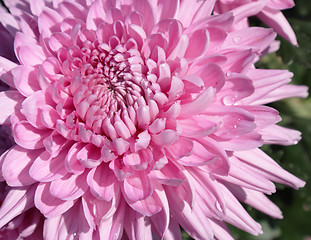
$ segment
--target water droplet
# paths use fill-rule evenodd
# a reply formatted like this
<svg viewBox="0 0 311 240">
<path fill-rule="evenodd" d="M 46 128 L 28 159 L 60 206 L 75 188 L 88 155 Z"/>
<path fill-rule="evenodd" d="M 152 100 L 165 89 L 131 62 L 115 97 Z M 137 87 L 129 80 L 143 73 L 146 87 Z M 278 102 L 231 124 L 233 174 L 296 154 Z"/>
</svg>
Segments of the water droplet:
<svg viewBox="0 0 311 240">
<path fill-rule="evenodd" d="M 228 77 L 232 76 L 232 72 L 227 72 L 226 75 Z"/>
<path fill-rule="evenodd" d="M 241 37 L 239 36 L 235 36 L 233 40 L 234 40 L 235 43 L 237 43 L 241 41 Z"/>
<path fill-rule="evenodd" d="M 231 106 L 232 105 L 237 101 L 235 97 L 233 96 L 225 96 L 222 101 L 223 101 L 224 104 L 228 106 Z"/>
</svg>

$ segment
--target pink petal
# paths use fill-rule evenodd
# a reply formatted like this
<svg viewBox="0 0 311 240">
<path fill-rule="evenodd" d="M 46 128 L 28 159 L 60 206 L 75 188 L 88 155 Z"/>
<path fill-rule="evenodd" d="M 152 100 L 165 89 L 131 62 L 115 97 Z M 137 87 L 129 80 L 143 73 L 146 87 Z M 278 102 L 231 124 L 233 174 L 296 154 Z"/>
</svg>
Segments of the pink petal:
<svg viewBox="0 0 311 240">
<path fill-rule="evenodd" d="M 126 232 L 127 236 L 128 236 L 132 239 L 152 239 L 152 231 L 150 222 L 149 222 L 147 217 L 129 208 L 127 209 L 126 210 L 125 219 L 129 220 L 124 222 L 124 228 Z"/>
<path fill-rule="evenodd" d="M 88 172 L 89 171 L 85 171 L 85 172 L 79 175 L 75 175 L 70 173 L 67 174 L 63 177 L 58 179 L 51 182 L 50 189 L 50 194 L 59 199 L 66 200 L 74 200 L 80 197 L 87 191 L 88 187 L 87 181 L 86 180 Z"/>
<path fill-rule="evenodd" d="M 111 239 L 115 238 L 117 239 L 121 239 L 123 233 L 124 225 L 126 224 L 124 220 L 125 210 L 125 204 L 124 200 L 120 200 L 120 202 L 116 211 L 112 218 L 110 218 L 101 222 L 99 226 L 100 238 L 103 239 Z"/>
<path fill-rule="evenodd" d="M 122 138 L 118 138 L 113 140 L 113 145 L 116 150 L 117 154 L 120 155 L 124 154 L 128 149 L 130 145 L 128 144 L 130 143 Z"/>
<path fill-rule="evenodd" d="M 197 58 L 203 55 L 206 51 L 208 47 L 209 41 L 209 33 L 206 28 L 195 31 L 189 38 L 189 44 L 187 50 L 185 54 L 185 58 L 192 59 Z"/>
<path fill-rule="evenodd" d="M 43 147 L 43 142 L 46 137 L 51 134 L 51 130 L 41 130 L 34 127 L 26 121 L 24 120 L 13 125 L 13 131 L 15 142 L 21 146 L 27 149 L 39 149 Z"/>
<path fill-rule="evenodd" d="M 92 144 L 86 144 L 77 154 L 76 156 L 79 161 L 81 162 L 84 167 L 89 168 L 97 167 L 102 161 L 101 156 L 101 149 Z"/>
<path fill-rule="evenodd" d="M 162 186 L 160 185 L 158 185 L 156 191 L 163 205 L 163 206 L 162 210 L 158 213 L 152 216 L 151 215 L 151 220 L 153 223 L 155 227 L 155 228 L 160 236 L 163 236 L 164 234 L 167 230 L 169 226 L 170 220 L 170 210 L 169 203 L 167 199 L 166 194 Z"/>
<path fill-rule="evenodd" d="M 50 34 L 59 28 L 59 24 L 64 20 L 62 16 L 57 12 L 54 10 L 50 8 L 45 7 L 40 15 L 38 19 L 38 25 L 39 31 L 41 34 L 44 30 L 45 34 Z"/>
<path fill-rule="evenodd" d="M 234 185 L 235 184 L 226 183 L 226 185 L 230 191 L 234 194 L 239 201 L 243 201 L 245 203 L 270 216 L 276 218 L 281 219 L 283 218 L 281 210 L 271 201 L 266 197 L 263 193 L 249 189 Z"/>
<path fill-rule="evenodd" d="M 273 8 L 277 9 L 282 10 L 294 7 L 295 5 L 294 1 L 292 0 L 270 0 L 267 5 L 272 8 Z"/>
<path fill-rule="evenodd" d="M 44 61 L 46 57 L 44 51 L 43 53 L 42 47 L 36 44 L 32 43 L 25 43 L 16 48 L 16 54 L 18 58 L 21 63 L 27 66 L 34 66 L 39 65 Z"/>
<path fill-rule="evenodd" d="M 195 141 L 193 141 L 193 145 L 192 152 L 186 156 L 183 157 L 178 160 L 179 163 L 185 166 L 200 166 L 212 164 L 215 165 L 215 162 L 217 162 L 221 159 L 216 154 L 209 151 L 204 147 L 202 145 Z M 209 167 L 213 168 L 214 167 L 208 166 Z"/>
<path fill-rule="evenodd" d="M 177 218 L 179 223 L 182 227 L 185 231 L 186 230 L 189 235 L 195 239 L 204 239 L 209 236 L 212 240 L 212 236 L 210 234 L 210 230 L 206 228 L 207 227 L 203 225 L 199 219 L 201 217 L 196 214 L 198 213 L 193 212 L 191 207 L 185 202 L 183 200 L 179 199 L 175 196 L 173 192 L 167 191 L 166 192 L 170 205 L 174 207 L 171 208 L 172 214 Z"/>
<path fill-rule="evenodd" d="M 224 66 L 223 65 L 223 69 L 229 76 L 232 72 L 244 74 L 249 71 L 254 62 L 254 60 L 256 56 L 253 52 L 253 50 L 249 49 L 237 51 L 232 49 L 228 50 L 225 50 L 225 53 L 224 53 L 227 58 L 227 60 Z"/>
<path fill-rule="evenodd" d="M 46 219 L 44 223 L 43 234 L 44 239 L 49 240 L 61 239 L 65 239 L 72 235 L 72 237 L 77 236 L 83 239 L 92 239 L 93 229 L 90 228 L 86 219 L 84 215 L 83 207 L 81 202 L 76 202 L 74 206 L 65 213 L 56 217 Z M 71 221 L 74 219 L 79 219 L 79 221 Z"/>
<path fill-rule="evenodd" d="M 167 130 L 163 130 L 163 131 L 156 135 L 152 135 L 151 140 L 152 138 L 152 142 L 160 146 L 168 146 L 175 143 L 178 139 L 178 135 L 176 131 L 168 129 Z"/>
<path fill-rule="evenodd" d="M 73 43 L 70 35 L 66 34 L 67 33 L 55 32 L 57 33 L 53 33 L 49 39 L 49 47 L 50 47 L 52 51 L 57 52 L 60 48 L 64 47 L 68 48 L 73 46 Z"/>
<path fill-rule="evenodd" d="M 258 128 L 264 128 L 268 126 L 276 123 L 280 121 L 281 121 L 281 117 L 279 116 L 278 111 L 272 108 L 265 106 L 243 106 L 242 108 L 246 110 L 252 114 L 255 118 L 255 122 Z"/>
<path fill-rule="evenodd" d="M 0 57 L 0 77 L 3 82 L 12 87 L 15 88 L 13 77 L 11 70 L 18 66 L 17 65 L 17 64 L 1 56 Z"/>
<path fill-rule="evenodd" d="M 186 156 L 192 155 L 192 152 L 194 144 L 192 140 L 185 138 L 180 137 L 177 143 L 171 145 L 167 148 L 174 158 L 174 159 L 179 160 Z"/>
<path fill-rule="evenodd" d="M 39 16 L 41 13 L 45 5 L 45 3 L 40 1 L 41 2 L 38 2 L 34 0 L 30 0 L 29 2 L 31 11 L 34 15 Z"/>
<path fill-rule="evenodd" d="M 135 40 L 139 49 L 141 49 L 145 40 L 147 37 L 145 32 L 143 28 L 139 26 L 134 24 L 130 24 L 129 26 L 128 24 L 128 30 L 129 36 Z"/>
<path fill-rule="evenodd" d="M 192 102 L 181 105 L 181 112 L 179 116 L 181 118 L 185 118 L 202 113 L 206 110 L 213 100 L 214 98 L 215 93 L 215 89 L 212 87 L 210 87 L 205 90 L 195 99 Z"/>
<path fill-rule="evenodd" d="M 50 103 L 51 103 L 50 97 L 48 92 L 42 90 L 36 92 L 25 99 L 22 104 L 22 109 L 21 111 L 28 121 L 30 123 L 35 127 L 38 128 L 45 128 L 42 124 L 39 112 L 40 112 L 40 108 L 41 108 Z"/>
<path fill-rule="evenodd" d="M 60 119 L 60 115 L 58 113 L 54 108 L 49 105 L 45 105 L 40 108 L 38 112 L 40 120 L 40 121 L 44 127 L 49 128 L 55 128 L 56 124 L 57 124 L 57 120 Z"/>
<path fill-rule="evenodd" d="M 6 196 L 1 205 L 0 212 L 0 228 L 1 228 L 11 221 L 13 219 L 29 209 L 34 205 L 33 203 L 34 193 L 37 185 L 29 185 L 29 186 L 17 188 L 11 188 L 6 195 Z"/>
<path fill-rule="evenodd" d="M 259 173 L 272 181 L 279 182 L 279 183 L 287 185 L 297 189 L 304 186 L 305 182 L 294 176 L 280 167 L 276 162 L 263 152 L 259 149 L 254 149 L 254 150 L 239 152 L 235 152 L 235 155 L 239 157 L 239 159 L 254 167 Z"/>
<path fill-rule="evenodd" d="M 209 43 L 207 47 L 208 48 L 207 51 L 213 53 L 214 51 L 218 52 L 219 46 L 223 46 L 224 42 L 226 39 L 228 35 L 228 33 L 223 29 L 222 29 L 215 27 L 210 26 L 210 27 L 207 28 L 209 35 Z M 205 56 L 207 55 L 206 53 Z"/>
<path fill-rule="evenodd" d="M 204 153 L 202 156 L 201 154 L 206 152 L 207 151 L 211 153 L 206 155 L 207 156 L 207 160 L 211 160 L 210 156 L 216 155 L 218 156 L 215 160 L 215 158 L 202 168 L 212 172 L 214 172 L 220 175 L 227 175 L 230 168 L 230 165 L 227 154 L 224 150 L 217 142 L 210 138 L 206 137 L 203 139 L 197 139 L 197 140 L 200 145 L 197 145 L 198 149 L 194 149 L 195 153 L 197 150 L 197 155 L 204 158 Z M 205 149 L 205 150 L 198 146 L 202 145 Z"/>
<path fill-rule="evenodd" d="M 250 96 L 244 99 L 240 100 L 240 104 L 247 105 L 252 104 L 263 104 L 267 103 L 271 99 L 264 97 L 267 95 L 271 92 L 275 91 L 281 87 L 289 82 L 293 75 L 293 74 L 286 70 L 276 70 L 256 69 L 252 70 L 252 68 L 247 74 L 252 81 L 256 91 Z"/>
<path fill-rule="evenodd" d="M 178 12 L 179 2 L 178 0 L 167 1 L 166 0 L 162 0 L 158 1 L 158 6 L 161 10 L 159 15 L 157 10 L 154 14 L 159 16 L 157 20 L 158 20 L 158 22 L 163 19 L 173 19 L 176 13 Z"/>
<path fill-rule="evenodd" d="M 214 0 L 210 1 L 206 1 L 200 2 L 201 1 L 195 2 L 194 2 L 190 0 L 185 0 L 180 3 L 180 7 L 178 13 L 179 14 L 175 17 L 180 21 L 181 21 L 184 27 L 188 27 L 193 23 L 198 21 L 210 15 L 213 9 L 215 2 Z"/>
<path fill-rule="evenodd" d="M 126 178 L 123 183 L 123 191 L 126 199 L 128 199 L 132 202 L 134 202 L 145 199 L 152 195 L 153 191 L 153 187 L 151 182 L 147 174 L 143 172 L 143 173 L 138 172 Z"/>
<path fill-rule="evenodd" d="M 235 24 L 243 19 L 244 19 L 257 14 L 263 9 L 266 4 L 266 2 L 258 1 L 251 1 L 251 2 L 244 4 L 243 4 L 238 7 L 237 7 L 232 11 L 235 17 Z"/>
<path fill-rule="evenodd" d="M 36 181 L 30 176 L 29 171 L 30 167 L 34 161 L 42 151 L 40 150 L 27 150 L 17 145 L 13 147 L 6 153 L 1 157 L 1 161 L 3 161 L 2 170 L 4 179 L 5 179 L 8 185 L 13 186 L 23 186 L 30 185 Z"/>
<path fill-rule="evenodd" d="M 260 147 L 263 145 L 263 141 L 262 137 L 259 133 L 253 132 L 246 134 L 233 139 L 227 141 L 221 142 L 222 147 L 226 150 L 231 151 L 243 151 L 250 150 L 255 148 Z"/>
<path fill-rule="evenodd" d="M 199 68 L 195 70 L 195 73 L 199 75 L 203 81 L 206 88 L 211 87 L 215 88 L 216 90 L 217 91 L 218 91 L 224 86 L 225 82 L 225 75 L 222 69 L 217 65 L 213 63 L 206 63 Z"/>
<path fill-rule="evenodd" d="M 38 81 L 38 69 L 37 69 L 33 67 L 24 65 L 19 65 L 21 66 L 18 66 L 12 70 L 12 73 L 14 77 L 14 83 L 16 87 L 19 91 L 21 93 L 26 97 L 27 97 L 39 90 L 40 90 L 40 87 Z"/>
<path fill-rule="evenodd" d="M 165 232 L 163 236 L 165 240 L 171 240 L 182 239 L 182 236 L 179 224 L 172 218 L 171 217 L 168 228 Z"/>
<path fill-rule="evenodd" d="M 90 227 L 95 229 L 97 224 L 98 225 L 103 221 L 110 219 L 114 214 L 117 211 L 117 207 L 119 202 L 119 195 L 115 196 L 114 197 L 111 201 L 107 202 L 96 198 L 88 191 L 82 196 L 82 202 L 85 216 L 88 222 Z"/>
<path fill-rule="evenodd" d="M 170 161 L 168 161 L 166 165 L 159 170 L 153 170 L 149 175 L 150 179 L 154 182 L 157 182 L 164 185 L 177 186 L 179 186 L 186 178 L 179 168 L 174 164 Z"/>
<path fill-rule="evenodd" d="M 169 60 L 173 60 L 180 59 L 184 57 L 186 52 L 188 48 L 189 43 L 189 39 L 186 35 L 182 35 L 179 39 L 178 42 L 175 47 L 172 50 L 171 49 L 167 58 Z"/>
<path fill-rule="evenodd" d="M 20 30 L 19 25 L 17 21 L 12 14 L 8 13 L 6 10 L 2 11 L 4 10 L 0 11 L 0 15 L 1 23 L 8 31 L 12 36 L 16 36 L 14 35 Z"/>
<path fill-rule="evenodd" d="M 225 222 L 223 221 L 218 220 L 214 219 L 208 219 L 211 221 L 209 221 L 213 230 L 215 237 L 219 239 L 228 240 L 234 240 L 234 239 L 231 234 Z"/>
<path fill-rule="evenodd" d="M 58 6 L 59 9 L 62 16 L 65 16 L 69 18 L 79 19 L 83 19 L 84 21 L 84 16 L 86 20 L 86 16 L 87 12 L 85 8 L 85 7 L 77 2 L 61 2 Z"/>
<path fill-rule="evenodd" d="M 163 204 L 159 195 L 157 192 L 158 191 L 153 191 L 152 195 L 142 200 L 134 201 L 128 198 L 126 193 L 125 195 L 124 193 L 124 197 L 127 202 L 130 206 L 132 208 L 139 213 L 146 216 L 151 216 L 161 211 L 163 207 Z"/>
<path fill-rule="evenodd" d="M 149 1 L 147 0 L 135 0 L 137 1 L 133 1 L 133 4 L 134 10 L 141 14 L 144 20 L 144 24 L 143 27 L 148 35 L 149 33 L 150 35 L 151 30 L 155 24 L 155 15 L 154 10 L 156 9 L 153 9 Z"/>
<path fill-rule="evenodd" d="M 41 212 L 47 218 L 53 218 L 59 216 L 67 211 L 74 205 L 74 201 L 72 200 L 65 201 L 54 197 L 54 196 L 50 194 L 50 183 L 40 183 L 37 188 L 35 194 L 34 199 L 35 205 Z"/>
<path fill-rule="evenodd" d="M 256 174 L 256 169 L 245 164 L 239 160 L 233 157 L 230 158 L 231 167 L 228 176 L 221 176 L 220 178 L 225 180 L 226 181 L 251 189 L 269 194 L 273 193 L 276 191 L 275 186 L 271 181 L 260 174 Z"/>
<path fill-rule="evenodd" d="M 294 145 L 298 143 L 301 139 L 301 132 L 294 130 L 286 128 L 277 125 L 273 125 L 265 128 L 259 131 L 262 135 L 262 138 L 265 144 L 269 144 L 288 145 Z"/>
<path fill-rule="evenodd" d="M 4 124 L 9 122 L 9 118 L 10 116 L 21 108 L 21 102 L 23 101 L 24 97 L 20 95 L 20 94 L 18 91 L 14 90 L 10 90 L 6 91 L 0 92 L 0 107 L 1 111 L 0 116 L 0 124 Z"/>
<path fill-rule="evenodd" d="M 174 76 L 172 78 L 171 85 L 170 89 L 168 93 L 169 97 L 169 100 L 178 99 L 182 94 L 184 90 L 184 84 L 182 80 L 181 79 Z"/>
<path fill-rule="evenodd" d="M 85 167 L 82 164 L 77 158 L 77 154 L 85 145 L 86 144 L 79 142 L 81 143 L 74 143 L 69 150 L 64 160 L 65 166 L 68 172 L 70 172 L 74 174 L 80 174 L 84 171 Z"/>
<path fill-rule="evenodd" d="M 284 16 L 281 11 L 277 10 L 267 7 L 265 7 L 257 16 L 264 22 L 269 26 L 271 27 L 279 34 L 294 45 L 298 46 L 297 45 L 297 40 L 294 32 L 287 20 Z"/>
<path fill-rule="evenodd" d="M 255 222 L 252 218 L 245 210 L 242 206 L 229 190 L 226 187 L 219 185 L 221 188 L 223 193 L 226 200 L 227 210 L 224 220 L 229 223 L 241 229 L 254 235 L 258 235 L 262 233 L 261 227 L 259 223 Z"/>
<path fill-rule="evenodd" d="M 87 28 L 91 30 L 96 30 L 98 25 L 102 22 L 105 17 L 106 13 L 102 2 L 103 1 L 97 0 L 93 2 L 88 12 L 86 23 Z"/>
<path fill-rule="evenodd" d="M 60 178 L 66 175 L 67 172 L 63 165 L 64 165 L 64 159 L 67 153 L 68 149 L 64 149 L 59 155 L 55 157 L 51 157 L 49 153 L 45 151 L 34 161 L 29 171 L 30 176 L 34 179 L 41 182 L 49 182 Z"/>
<path fill-rule="evenodd" d="M 145 132 L 141 132 L 137 137 L 138 137 L 135 143 L 135 152 L 138 152 L 139 150 L 146 149 L 149 145 L 151 138 L 148 132 L 149 131 L 143 131 Z M 150 127 L 149 130 L 150 132 Z"/>
<path fill-rule="evenodd" d="M 46 151 L 50 153 L 51 157 L 55 157 L 59 154 L 62 149 L 68 142 L 68 140 L 62 137 L 58 132 L 54 131 L 53 133 L 46 138 L 45 138 L 43 143 L 45 147 Z"/>
<path fill-rule="evenodd" d="M 263 98 L 259 99 L 258 100 L 253 102 L 253 104 L 264 104 L 273 102 L 288 98 L 294 97 L 305 98 L 308 96 L 308 88 L 309 87 L 305 86 L 286 85 L 279 87 L 279 88 L 272 92 L 272 91 L 267 94 Z"/>
<path fill-rule="evenodd" d="M 123 158 L 123 163 L 127 166 L 132 168 L 136 170 L 145 170 L 148 166 L 148 164 L 150 160 L 152 154 L 148 151 L 145 151 L 143 150 L 138 153 L 134 153 L 126 154 Z"/>
<path fill-rule="evenodd" d="M 260 52 L 264 51 L 272 42 L 275 38 L 276 37 L 276 33 L 274 33 L 272 29 L 268 29 L 256 27 L 251 27 L 253 28 L 242 29 L 244 30 L 235 31 L 229 34 L 227 39 L 226 40 L 225 44 L 228 44 L 228 46 L 239 45 L 244 46 L 248 46 L 254 48 L 259 48 Z"/>
<path fill-rule="evenodd" d="M 108 165 L 104 164 L 101 164 L 101 165 L 97 167 L 92 169 L 88 174 L 87 178 L 87 182 L 93 195 L 97 198 L 102 199 L 106 201 L 111 201 L 112 199 L 116 194 L 115 192 L 118 191 L 118 185 L 116 181 L 117 180 L 113 172 L 109 169 Z"/>
</svg>

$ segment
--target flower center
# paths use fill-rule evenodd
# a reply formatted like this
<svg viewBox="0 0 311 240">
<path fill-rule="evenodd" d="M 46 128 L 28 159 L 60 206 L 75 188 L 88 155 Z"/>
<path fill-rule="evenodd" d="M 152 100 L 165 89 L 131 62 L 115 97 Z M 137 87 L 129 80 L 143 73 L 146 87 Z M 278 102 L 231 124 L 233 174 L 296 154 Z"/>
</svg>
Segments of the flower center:
<svg viewBox="0 0 311 240">
<path fill-rule="evenodd" d="M 135 134 L 137 130 L 144 131 L 155 117 L 156 111 L 153 111 L 149 105 L 152 104 L 152 108 L 158 108 L 154 103 L 155 95 L 156 91 L 160 88 L 157 84 L 149 80 L 150 78 L 147 67 L 140 53 L 135 47 L 128 42 L 122 43 L 117 39 L 108 43 L 98 43 L 98 39 L 91 42 L 87 40 L 83 42 L 83 46 L 80 49 L 80 54 L 78 58 L 72 54 L 70 63 L 74 72 L 73 76 L 69 81 L 69 87 L 73 96 L 73 103 L 76 110 L 75 117 L 78 122 L 84 124 L 84 127 L 99 135 L 104 135 L 110 139 L 121 138 L 127 139 Z M 152 117 L 151 112 L 155 113 Z"/>
</svg>

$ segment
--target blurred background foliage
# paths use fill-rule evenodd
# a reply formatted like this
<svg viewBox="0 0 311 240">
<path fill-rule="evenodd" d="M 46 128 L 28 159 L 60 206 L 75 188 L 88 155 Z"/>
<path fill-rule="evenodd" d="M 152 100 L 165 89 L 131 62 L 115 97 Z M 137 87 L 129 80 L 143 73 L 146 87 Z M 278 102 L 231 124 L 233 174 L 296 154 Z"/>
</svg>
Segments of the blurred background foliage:
<svg viewBox="0 0 311 240">
<path fill-rule="evenodd" d="M 283 213 L 284 218 L 280 220 L 273 219 L 248 206 L 244 205 L 249 212 L 262 226 L 264 234 L 256 237 L 230 226 L 229 227 L 234 239 L 239 240 L 311 240 L 311 135 L 311 96 L 305 99 L 290 98 L 270 105 L 278 110 L 283 119 L 280 125 L 285 126 L 289 128 L 296 129 L 302 132 L 302 139 L 296 146 L 286 146 L 266 145 L 261 148 L 277 161 L 282 167 L 307 182 L 303 189 L 295 190 L 276 183 L 277 192 L 271 196 L 268 197 L 279 206 Z M 299 85 L 307 85 L 311 90 L 311 1 L 307 0 L 295 0 L 296 7 L 283 12 L 292 26 L 297 36 L 299 47 L 295 47 L 282 38 L 278 37 L 281 42 L 280 49 L 275 53 L 263 57 L 257 65 L 258 68 L 275 69 L 288 69 L 295 74 L 291 83 Z M 192 239 L 183 232 L 183 239 L 188 240 Z M 259 20 L 253 19 L 255 25 L 259 24 Z"/>
</svg>

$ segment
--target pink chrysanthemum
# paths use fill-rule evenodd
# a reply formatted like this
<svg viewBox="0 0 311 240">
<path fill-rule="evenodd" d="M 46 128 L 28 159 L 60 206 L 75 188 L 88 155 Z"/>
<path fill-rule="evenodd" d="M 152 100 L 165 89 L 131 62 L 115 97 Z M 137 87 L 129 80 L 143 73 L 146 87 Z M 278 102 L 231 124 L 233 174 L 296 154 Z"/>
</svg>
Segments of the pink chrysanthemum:
<svg viewBox="0 0 311 240">
<path fill-rule="evenodd" d="M 0 162 L 2 177 L 12 189 L 28 189 L 17 204 L 19 208 L 13 212 L 6 212 L 14 204 L 5 199 L 0 210 L 0 228 L 27 210 L 36 207 L 45 217 L 43 239 L 151 239 L 156 236 L 166 239 L 181 239 L 179 224 L 195 239 L 231 239 L 226 222 L 255 235 L 261 233 L 261 227 L 245 211 L 239 201 L 244 202 L 276 218 L 282 218 L 280 210 L 265 195 L 275 192 L 273 181 L 299 188 L 305 183 L 284 170 L 258 148 L 265 143 L 292 145 L 300 139 L 300 133 L 275 125 L 280 119 L 277 110 L 262 105 L 282 98 L 307 96 L 307 88 L 287 84 L 293 75 L 285 70 L 262 70 L 253 68 L 254 62 L 276 37 L 272 30 L 260 28 L 248 28 L 231 32 L 234 16 L 230 13 L 211 16 L 215 1 L 174 0 L 170 1 L 126 0 L 37 1 L 15 0 L 5 2 L 11 14 L 0 11 L 3 26 L 14 36 L 14 48 L 18 63 L 0 57 L 2 71 L 0 77 L 11 89 L 0 93 L 0 123 L 11 126 L 16 145 L 2 155 Z"/>
<path fill-rule="evenodd" d="M 235 22 L 233 26 L 234 29 L 243 29 L 249 26 L 247 18 L 255 15 L 266 24 L 291 43 L 297 46 L 297 40 L 294 32 L 287 20 L 281 11 L 287 9 L 291 8 L 295 6 L 294 0 L 216 0 L 216 3 L 214 11 L 218 14 L 229 12 L 233 12 L 235 16 Z"/>
</svg>

